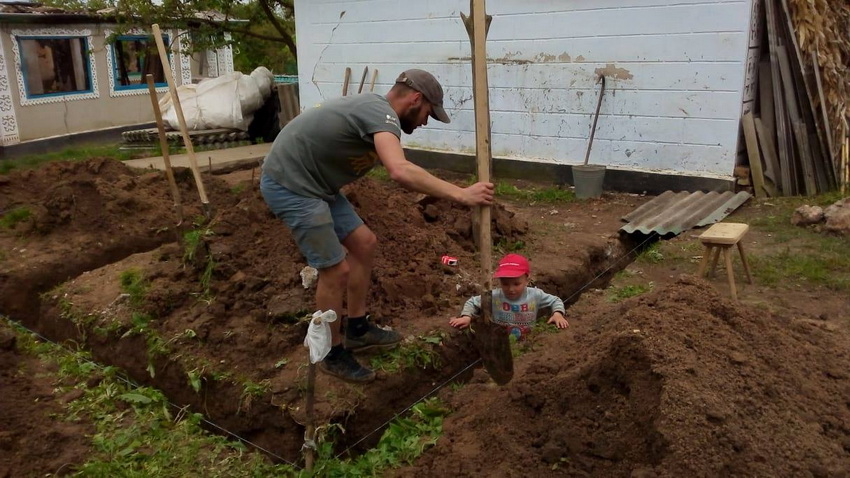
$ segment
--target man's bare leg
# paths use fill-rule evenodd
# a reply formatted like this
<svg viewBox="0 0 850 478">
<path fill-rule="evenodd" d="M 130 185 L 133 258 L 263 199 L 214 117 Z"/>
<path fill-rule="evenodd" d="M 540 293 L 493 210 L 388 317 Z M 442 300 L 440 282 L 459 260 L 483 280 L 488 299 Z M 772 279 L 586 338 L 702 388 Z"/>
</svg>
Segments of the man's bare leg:
<svg viewBox="0 0 850 478">
<path fill-rule="evenodd" d="M 354 317 L 366 316 L 367 310 L 367 300 L 377 245 L 377 240 L 373 232 L 365 225 L 361 225 L 350 234 L 343 242 L 349 254 L 347 258 L 349 269 L 347 288 L 347 311 L 349 316 Z"/>
<path fill-rule="evenodd" d="M 327 268 L 320 269 L 319 272 L 316 296 L 316 302 L 318 309 L 322 311 L 333 310 L 337 313 L 339 320 L 331 325 L 332 335 L 332 345 L 340 345 L 342 341 L 341 328 L 342 330 L 342 315 L 343 297 L 346 291 L 350 273 L 350 268 L 346 259 L 338 264 Z"/>
</svg>

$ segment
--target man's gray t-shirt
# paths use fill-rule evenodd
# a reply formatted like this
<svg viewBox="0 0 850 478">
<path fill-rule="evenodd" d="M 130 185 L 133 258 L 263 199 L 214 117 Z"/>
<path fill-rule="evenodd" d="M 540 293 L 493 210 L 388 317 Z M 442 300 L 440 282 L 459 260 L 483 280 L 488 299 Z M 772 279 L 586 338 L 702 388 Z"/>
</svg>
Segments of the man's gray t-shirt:
<svg viewBox="0 0 850 478">
<path fill-rule="evenodd" d="M 316 107 L 306 110 L 286 125 L 276 138 L 263 164 L 263 172 L 286 188 L 300 195 L 331 200 L 339 191 L 341 187 L 365 175 L 378 161 L 372 135 L 379 132 L 389 132 L 401 137 L 398 117 L 384 96 L 367 93 L 330 100 Z"/>
</svg>

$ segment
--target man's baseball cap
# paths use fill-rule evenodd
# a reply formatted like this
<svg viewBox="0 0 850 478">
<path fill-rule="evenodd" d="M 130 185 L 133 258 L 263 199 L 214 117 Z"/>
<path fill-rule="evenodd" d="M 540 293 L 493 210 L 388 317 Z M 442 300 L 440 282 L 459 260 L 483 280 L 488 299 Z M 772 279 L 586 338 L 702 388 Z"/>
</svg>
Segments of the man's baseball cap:
<svg viewBox="0 0 850 478">
<path fill-rule="evenodd" d="M 494 278 L 513 278 L 520 277 L 530 272 L 530 267 L 527 259 L 523 255 L 513 254 L 508 254 L 501 259 L 497 268 L 494 274 Z"/>
<path fill-rule="evenodd" d="M 401 83 L 421 93 L 432 106 L 431 116 L 444 123 L 450 123 L 450 119 L 445 111 L 443 107 L 443 90 L 437 79 L 429 72 L 419 69 L 410 69 L 401 73 L 395 83 Z"/>
</svg>

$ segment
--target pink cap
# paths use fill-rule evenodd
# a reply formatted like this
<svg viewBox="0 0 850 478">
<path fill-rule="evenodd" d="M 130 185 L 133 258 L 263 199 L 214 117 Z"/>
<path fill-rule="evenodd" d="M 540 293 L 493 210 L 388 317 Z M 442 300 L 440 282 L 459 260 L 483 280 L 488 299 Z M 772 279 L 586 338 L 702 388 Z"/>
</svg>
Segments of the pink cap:
<svg viewBox="0 0 850 478">
<path fill-rule="evenodd" d="M 494 274 L 494 278 L 511 278 L 520 277 L 530 272 L 530 267 L 527 259 L 523 255 L 513 254 L 508 254 L 501 259 L 497 268 Z"/>
</svg>

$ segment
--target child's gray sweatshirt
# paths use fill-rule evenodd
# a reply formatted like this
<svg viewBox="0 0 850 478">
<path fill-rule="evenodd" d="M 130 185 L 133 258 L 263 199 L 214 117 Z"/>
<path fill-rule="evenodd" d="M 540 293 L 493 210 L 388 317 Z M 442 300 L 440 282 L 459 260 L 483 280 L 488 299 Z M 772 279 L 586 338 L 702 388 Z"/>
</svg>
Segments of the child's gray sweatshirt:
<svg viewBox="0 0 850 478">
<path fill-rule="evenodd" d="M 531 327 L 537 319 L 538 311 L 543 308 L 550 307 L 553 313 L 557 312 L 566 313 L 563 301 L 559 298 L 534 287 L 527 287 L 521 297 L 515 301 L 508 300 L 504 295 L 501 289 L 493 289 L 492 294 L 492 321 L 501 325 L 510 326 Z M 480 315 L 481 297 L 476 296 L 469 299 L 462 308 L 461 316 L 467 316 Z"/>
</svg>

